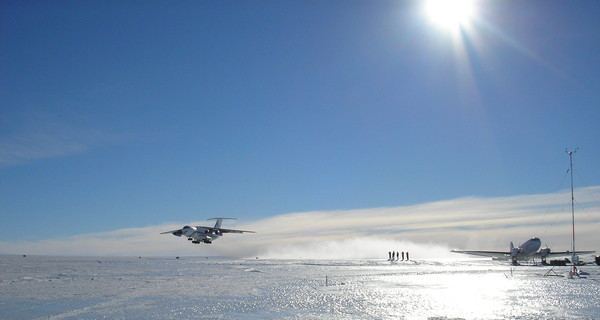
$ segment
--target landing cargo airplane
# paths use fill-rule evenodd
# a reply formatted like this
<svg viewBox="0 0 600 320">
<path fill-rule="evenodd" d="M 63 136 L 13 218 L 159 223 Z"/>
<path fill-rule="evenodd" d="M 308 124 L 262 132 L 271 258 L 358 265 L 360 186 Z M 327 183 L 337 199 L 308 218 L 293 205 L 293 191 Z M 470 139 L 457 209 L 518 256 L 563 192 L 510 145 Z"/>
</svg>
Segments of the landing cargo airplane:
<svg viewBox="0 0 600 320">
<path fill-rule="evenodd" d="M 190 226 L 185 226 L 181 229 L 170 231 L 160 233 L 162 234 L 166 234 L 170 233 L 176 236 L 180 237 L 183 235 L 187 237 L 189 241 L 195 244 L 199 244 L 201 242 L 208 244 L 217 239 L 223 235 L 223 233 L 256 233 L 253 231 L 247 231 L 241 230 L 227 229 L 221 228 L 222 220 L 227 219 L 238 220 L 235 218 L 211 218 L 210 220 L 217 220 L 214 227 L 197 226 L 194 227 Z"/>
<path fill-rule="evenodd" d="M 492 257 L 495 259 L 500 259 L 511 260 L 512 263 L 516 265 L 518 260 L 524 260 L 526 261 L 539 256 L 544 263 L 548 256 L 558 256 L 571 255 L 572 253 L 568 251 L 560 252 L 551 252 L 551 248 L 547 248 L 540 249 L 541 245 L 541 241 L 538 237 L 533 237 L 522 244 L 518 247 L 515 248 L 513 242 L 510 243 L 510 251 L 506 252 L 500 251 L 477 251 L 455 250 L 451 252 Z M 591 254 L 596 251 L 577 251 L 576 254 Z"/>
</svg>

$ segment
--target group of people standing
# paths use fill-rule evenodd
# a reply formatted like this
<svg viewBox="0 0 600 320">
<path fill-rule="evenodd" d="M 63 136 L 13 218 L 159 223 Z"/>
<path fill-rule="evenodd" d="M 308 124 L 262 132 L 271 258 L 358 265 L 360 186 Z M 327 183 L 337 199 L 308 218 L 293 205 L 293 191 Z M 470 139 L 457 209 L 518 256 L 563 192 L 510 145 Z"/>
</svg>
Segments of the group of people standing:
<svg viewBox="0 0 600 320">
<path fill-rule="evenodd" d="M 397 252 L 392 251 L 388 252 L 388 254 L 389 258 L 388 261 L 404 261 L 404 260 L 408 261 L 409 259 L 409 253 L 407 252 Z"/>
</svg>

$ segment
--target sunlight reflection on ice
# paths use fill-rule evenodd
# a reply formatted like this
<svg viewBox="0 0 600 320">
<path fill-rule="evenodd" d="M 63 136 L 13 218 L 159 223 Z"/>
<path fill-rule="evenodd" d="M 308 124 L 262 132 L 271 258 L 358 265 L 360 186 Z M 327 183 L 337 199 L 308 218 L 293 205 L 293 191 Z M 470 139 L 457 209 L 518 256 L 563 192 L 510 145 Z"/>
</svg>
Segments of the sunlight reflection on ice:
<svg viewBox="0 0 600 320">
<path fill-rule="evenodd" d="M 444 310 L 447 316 L 454 317 L 473 317 L 492 318 L 500 313 L 505 304 L 506 293 L 512 286 L 512 282 L 506 279 L 503 275 L 495 274 L 470 274 L 469 273 L 456 275 L 433 275 L 424 279 L 415 279 L 415 280 L 432 289 L 426 290 L 430 300 L 434 301 L 439 304 L 433 308 L 440 310 Z"/>
</svg>

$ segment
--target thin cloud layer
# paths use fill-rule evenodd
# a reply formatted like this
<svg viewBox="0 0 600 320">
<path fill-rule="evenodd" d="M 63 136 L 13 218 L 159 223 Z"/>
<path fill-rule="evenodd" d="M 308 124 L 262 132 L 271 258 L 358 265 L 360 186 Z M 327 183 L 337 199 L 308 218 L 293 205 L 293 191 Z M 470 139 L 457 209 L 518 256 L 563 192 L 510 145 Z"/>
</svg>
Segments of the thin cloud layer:
<svg viewBox="0 0 600 320">
<path fill-rule="evenodd" d="M 95 147 L 121 141 L 123 137 L 119 136 L 89 125 L 78 125 L 71 121 L 64 120 L 42 113 L 35 113 L 24 117 L 20 126 L 0 138 L 0 168 L 22 164 L 41 159 L 61 157 L 83 153 Z"/>
<path fill-rule="evenodd" d="M 533 236 L 540 237 L 544 244 L 555 250 L 568 250 L 571 245 L 571 218 L 568 192 L 558 194 L 533 195 L 493 198 L 470 197 L 403 207 L 377 208 L 354 210 L 322 211 L 284 214 L 248 223 L 226 225 L 226 227 L 257 231 L 256 234 L 227 234 L 211 245 L 195 245 L 171 235 L 161 235 L 160 232 L 179 228 L 188 222 L 140 228 L 134 228 L 31 242 L 0 242 L 0 252 L 19 254 L 156 256 L 189 255 L 197 256 L 212 255 L 237 257 L 286 258 L 387 258 L 387 251 L 410 251 L 413 258 L 437 258 L 450 256 L 448 252 L 452 248 L 471 249 L 507 250 L 511 240 L 517 245 Z M 599 244 L 597 232 L 600 215 L 600 186 L 577 189 L 576 225 L 577 248 L 581 250 L 596 250 Z M 210 225 L 209 221 L 190 223 L 196 225 Z"/>
</svg>

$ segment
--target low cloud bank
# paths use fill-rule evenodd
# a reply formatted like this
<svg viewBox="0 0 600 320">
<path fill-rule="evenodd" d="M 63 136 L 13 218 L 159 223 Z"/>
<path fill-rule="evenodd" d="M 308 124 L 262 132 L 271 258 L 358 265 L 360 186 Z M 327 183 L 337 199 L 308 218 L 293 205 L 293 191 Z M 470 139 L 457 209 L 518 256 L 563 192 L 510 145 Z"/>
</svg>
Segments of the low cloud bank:
<svg viewBox="0 0 600 320">
<path fill-rule="evenodd" d="M 80 235 L 59 239 L 51 239 L 34 242 L 0 242 L 0 252 L 20 254 L 66 255 L 170 256 L 179 255 L 201 256 L 212 255 L 235 257 L 340 259 L 351 258 L 386 258 L 388 251 L 409 251 L 412 258 L 433 258 L 448 257 L 450 249 L 493 250 L 507 250 L 511 240 L 517 245 L 533 236 L 541 237 L 543 243 L 555 250 L 568 250 L 571 245 L 571 234 L 570 195 L 566 192 L 559 194 L 527 195 L 495 198 L 482 198 L 472 197 L 400 207 L 293 213 L 280 215 L 248 223 L 226 225 L 226 227 L 257 231 L 257 234 L 228 234 L 210 245 L 194 245 L 180 238 L 169 235 L 160 235 L 163 231 L 176 229 L 185 224 L 206 225 L 206 221 L 191 223 L 185 222 Z M 577 189 L 576 221 L 577 248 L 581 250 L 597 250 L 600 243 L 597 233 L 600 217 L 600 186 Z"/>
</svg>

